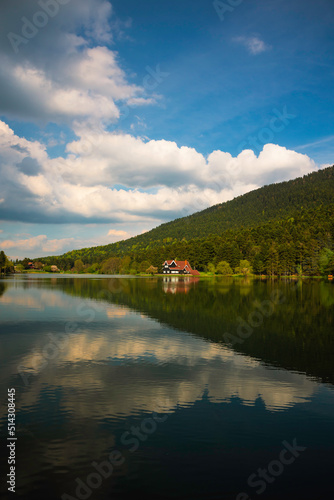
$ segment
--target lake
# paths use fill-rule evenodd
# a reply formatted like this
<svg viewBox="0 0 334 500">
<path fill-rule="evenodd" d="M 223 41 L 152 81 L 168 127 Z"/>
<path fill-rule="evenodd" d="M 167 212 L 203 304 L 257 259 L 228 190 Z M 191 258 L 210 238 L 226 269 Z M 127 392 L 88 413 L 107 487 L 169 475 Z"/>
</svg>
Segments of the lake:
<svg viewBox="0 0 334 500">
<path fill-rule="evenodd" d="M 294 499 L 313 500 L 332 497 L 332 483 L 334 428 L 334 283 L 324 280 L 257 280 L 212 278 L 71 276 L 29 274 L 0 279 L 1 397 L 1 492 L 4 498 L 14 498 L 4 477 L 9 471 L 10 443 L 15 461 L 15 490 L 17 498 L 50 499 L 129 499 L 140 495 L 146 499 L 272 499 Z M 15 442 L 7 437 L 7 389 L 15 389 Z"/>
</svg>

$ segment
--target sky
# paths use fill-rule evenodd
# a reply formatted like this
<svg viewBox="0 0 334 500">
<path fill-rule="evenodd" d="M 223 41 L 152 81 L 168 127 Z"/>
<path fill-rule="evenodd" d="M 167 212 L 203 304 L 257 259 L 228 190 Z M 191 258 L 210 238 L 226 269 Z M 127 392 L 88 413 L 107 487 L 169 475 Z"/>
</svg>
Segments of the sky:
<svg viewBox="0 0 334 500">
<path fill-rule="evenodd" d="M 13 259 L 58 255 L 73 249 L 112 243 L 148 231 L 164 222 L 185 216 L 268 184 L 295 178 L 334 164 L 334 5 L 333 0 L 190 0 L 158 2 L 154 0 L 37 0 L 0 0 L 0 249 Z"/>
</svg>

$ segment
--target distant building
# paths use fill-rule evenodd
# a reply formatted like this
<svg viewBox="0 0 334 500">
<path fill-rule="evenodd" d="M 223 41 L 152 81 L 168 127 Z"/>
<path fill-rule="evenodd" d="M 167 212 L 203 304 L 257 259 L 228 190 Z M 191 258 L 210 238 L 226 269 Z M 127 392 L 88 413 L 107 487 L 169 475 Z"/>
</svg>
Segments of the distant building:
<svg viewBox="0 0 334 500">
<path fill-rule="evenodd" d="M 163 274 L 168 274 L 189 275 L 193 275 L 197 276 L 201 274 L 197 270 L 193 270 L 190 264 L 187 260 L 183 261 L 170 260 L 166 260 L 163 265 L 163 269 L 162 270 Z"/>
</svg>

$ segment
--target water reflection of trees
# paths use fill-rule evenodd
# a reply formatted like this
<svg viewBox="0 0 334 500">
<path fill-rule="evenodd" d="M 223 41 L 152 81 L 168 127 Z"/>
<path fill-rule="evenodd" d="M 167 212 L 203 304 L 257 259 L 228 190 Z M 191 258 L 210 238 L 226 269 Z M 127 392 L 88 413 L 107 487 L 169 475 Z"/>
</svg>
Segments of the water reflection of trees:
<svg viewBox="0 0 334 500">
<path fill-rule="evenodd" d="M 80 278 L 70 277 L 36 281 L 29 285 L 63 290 L 66 294 L 127 306 L 171 327 L 191 333 L 213 342 L 225 343 L 227 333 L 235 335 L 241 319 L 247 321 L 249 317 L 275 291 L 281 293 L 284 302 L 274 307 L 273 313 L 268 317 L 264 317 L 261 325 L 254 328 L 250 336 L 239 343 L 233 344 L 233 349 L 241 353 L 258 358 L 273 365 L 303 372 L 334 384 L 334 372 L 332 354 L 334 350 L 333 322 L 334 288 L 333 283 L 312 281 L 298 282 L 271 280 L 247 280 L 228 278 L 188 281 L 183 278 L 172 283 L 163 282 L 163 278 Z"/>
<path fill-rule="evenodd" d="M 194 281 L 190 283 L 181 281 L 174 286 L 175 293 L 167 293 L 162 278 L 143 279 L 113 278 L 92 279 L 88 278 L 58 279 L 57 285 L 67 293 L 97 300 L 105 300 L 118 305 L 126 305 L 147 315 L 169 326 L 195 334 L 210 341 L 224 343 L 224 334 L 229 333 L 235 335 L 240 319 L 247 320 L 250 314 L 257 309 L 258 305 L 267 300 L 273 291 L 279 291 L 284 299 L 283 303 L 276 306 L 270 317 L 264 317 L 263 323 L 253 330 L 252 334 L 241 343 L 237 343 L 232 347 L 237 351 L 261 359 L 270 364 L 304 372 L 318 377 L 325 381 L 334 382 L 332 353 L 334 352 L 333 317 L 334 288 L 331 283 L 310 281 L 302 282 L 259 280 L 238 280 L 227 278 Z"/>
<path fill-rule="evenodd" d="M 1 282 L 0 283 L 0 298 L 5 293 L 8 287 L 7 283 Z"/>
</svg>

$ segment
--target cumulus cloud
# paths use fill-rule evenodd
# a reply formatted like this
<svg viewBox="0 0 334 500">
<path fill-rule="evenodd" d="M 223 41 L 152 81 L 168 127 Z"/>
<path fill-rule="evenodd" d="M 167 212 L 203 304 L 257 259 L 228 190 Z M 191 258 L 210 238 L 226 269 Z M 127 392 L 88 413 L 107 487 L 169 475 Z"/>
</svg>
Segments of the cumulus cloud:
<svg viewBox="0 0 334 500">
<path fill-rule="evenodd" d="M 16 134 L 4 121 L 0 121 L 0 220 L 34 223 L 108 224 L 98 243 L 109 243 L 130 237 L 133 225 L 138 232 L 167 220 L 190 214 L 247 192 L 265 184 L 291 179 L 315 170 L 316 166 L 308 156 L 268 143 L 258 155 L 249 149 L 235 156 L 219 150 L 205 156 L 193 148 L 178 146 L 175 142 L 110 132 L 110 127 L 130 108 L 157 104 L 162 97 L 156 93 L 157 82 L 169 73 L 162 73 L 158 64 L 154 71 L 149 67 L 141 85 L 136 84 L 122 66 L 114 45 L 115 38 L 125 35 L 122 31 L 130 21 L 123 22 L 115 18 L 111 4 L 105 0 L 72 0 L 59 6 L 57 12 L 48 15 L 47 24 L 27 36 L 27 27 L 42 9 L 41 3 L 12 0 L 3 4 L 0 20 L 0 62 L 2 70 L 0 77 L 0 109 L 5 117 L 39 124 L 58 124 L 57 139 L 44 130 L 39 137 L 44 137 L 45 144 L 40 140 L 29 140 Z M 20 249 L 42 254 L 59 253 L 72 246 L 91 246 L 97 243 L 93 240 L 49 239 L 44 233 L 37 236 L 20 236 L 2 241 L 0 247 L 20 253 Z M 253 56 L 269 49 L 268 45 L 257 36 L 236 38 Z M 64 146 L 65 153 L 57 157 L 50 157 L 47 147 Z M 136 115 L 137 123 L 132 123 L 131 130 L 147 128 L 145 122 Z M 73 133 L 68 140 L 65 133 L 70 128 Z"/>
<path fill-rule="evenodd" d="M 16 64 L 12 59 L 10 62 L 2 59 L 2 66 L 5 70 L 1 79 L 2 91 L 0 98 L 0 107 L 9 114 L 32 120 L 43 120 L 58 122 L 72 122 L 77 119 L 92 118 L 111 121 L 118 120 L 120 113 L 116 102 L 129 100 L 133 104 L 152 104 L 155 100 L 137 96 L 144 90 L 136 85 L 128 84 L 124 73 L 119 67 L 114 53 L 105 47 L 94 47 L 79 51 L 64 62 L 64 66 L 57 73 L 57 77 L 47 74 L 46 70 L 38 67 L 27 61 L 22 64 Z"/>
<path fill-rule="evenodd" d="M 267 183 L 290 179 L 308 173 L 317 167 L 307 156 L 268 143 L 257 157 L 251 149 L 244 151 L 235 157 L 223 151 L 214 151 L 206 157 L 191 147 L 181 147 L 172 141 L 156 140 L 108 131 L 107 125 L 119 119 L 122 106 L 141 106 L 155 104 L 161 96 L 147 91 L 150 85 L 136 85 L 130 81 L 113 46 L 115 32 L 120 30 L 109 2 L 102 0 L 75 0 L 59 6 L 57 13 L 49 16 L 47 26 L 40 28 L 15 50 L 9 32 L 24 36 L 24 24 L 33 21 L 40 3 L 13 1 L 4 3 L 0 20 L 0 62 L 2 69 L 0 80 L 0 107 L 6 116 L 38 122 L 68 124 L 77 138 L 66 144 L 66 138 L 62 136 L 66 154 L 55 158 L 49 156 L 45 144 L 18 136 L 5 122 L 0 121 L 0 219 L 36 223 L 106 223 L 110 224 L 133 223 L 144 224 L 139 229 L 191 213 L 242 194 Z M 259 37 L 240 37 L 236 41 L 245 45 L 252 54 L 257 54 L 269 48 Z M 34 245 L 47 249 L 67 242 L 60 240 L 45 240 L 45 234 L 20 241 L 29 248 Z M 110 239 L 129 237 L 129 233 L 120 229 L 111 229 L 106 237 Z M 149 82 L 153 77 L 153 73 L 162 74 L 158 65 L 156 71 L 149 71 Z M 45 136 L 46 143 L 57 146 L 57 141 Z M 11 239 L 2 243 L 13 249 Z M 138 117 L 138 126 L 145 127 Z"/>
<path fill-rule="evenodd" d="M 13 259 L 26 256 L 32 257 L 37 256 L 41 256 L 64 253 L 73 249 L 74 247 L 79 248 L 84 248 L 91 247 L 96 245 L 96 237 L 84 238 L 76 237 L 58 238 L 50 238 L 46 235 L 42 234 L 36 236 L 32 236 L 28 234 L 19 234 L 11 236 L 11 239 L 6 239 L 0 240 L 0 250 L 2 250 Z M 129 238 L 133 235 L 126 231 L 113 229 L 108 231 L 108 234 L 98 236 L 99 245 L 105 245 Z M 0 234 L 4 231 L 1 229 Z"/>
<path fill-rule="evenodd" d="M 290 179 L 310 172 L 316 168 L 314 162 L 304 155 L 273 144 L 266 144 L 258 157 L 252 150 L 245 150 L 236 157 L 222 151 L 214 151 L 206 158 L 193 148 L 177 146 L 175 142 L 160 140 L 148 140 L 124 134 L 93 134 L 84 130 L 79 139 L 67 145 L 68 158 L 57 165 L 68 182 L 79 182 L 83 186 L 94 186 L 97 179 L 105 185 L 121 184 L 129 188 L 161 188 L 166 187 L 179 191 L 187 186 L 189 190 L 208 188 L 216 192 L 227 190 L 240 190 L 238 186 L 258 186 L 267 183 Z"/>
<path fill-rule="evenodd" d="M 112 34 L 110 21 L 112 12 L 112 7 L 110 3 L 106 1 L 103 1 L 96 12 L 95 17 L 93 17 L 91 24 L 86 30 L 85 34 L 89 37 L 93 38 L 96 41 L 102 43 L 110 43 L 113 38 Z"/>
<path fill-rule="evenodd" d="M 109 47 L 112 41 L 112 8 L 109 2 L 101 0 L 88 0 L 84 2 L 73 0 L 67 5 L 60 6 L 57 15 L 50 17 L 46 28 L 39 28 L 34 35 L 27 38 L 25 27 L 27 23 L 31 23 L 31 30 L 35 29 L 33 23 L 37 5 L 29 2 L 24 3 L 14 0 L 9 4 L 4 5 L 0 25 L 2 33 L 0 40 L 0 62 L 2 69 L 0 80 L 1 87 L 0 106 L 3 112 L 10 116 L 31 121 L 44 122 L 71 123 L 75 120 L 87 118 L 106 121 L 110 123 L 115 122 L 120 116 L 119 108 L 124 104 L 140 106 L 155 103 L 158 96 L 146 96 L 147 90 L 140 86 L 128 82 L 125 72 L 120 65 L 117 53 Z M 16 46 L 11 40 L 14 35 L 26 41 Z M 7 24 L 2 26 L 4 18 Z M 78 36 L 79 31 L 85 36 Z"/>
<path fill-rule="evenodd" d="M 81 131 L 81 137 L 67 145 L 67 156 L 50 159 L 43 143 L 29 141 L 16 135 L 5 122 L 0 122 L 0 173 L 2 181 L 0 188 L 0 197 L 4 199 L 1 205 L 0 217 L 4 220 L 15 220 L 35 222 L 81 223 L 96 222 L 126 223 L 137 222 L 144 223 L 171 219 L 189 214 L 240 195 L 265 184 L 291 179 L 308 173 L 316 169 L 315 163 L 307 156 L 273 144 L 266 144 L 258 157 L 250 150 L 245 150 L 236 157 L 222 151 L 214 151 L 207 158 L 192 148 L 178 147 L 173 141 L 150 141 L 124 134 L 116 134 L 105 131 L 93 134 L 89 131 Z"/>
<path fill-rule="evenodd" d="M 130 234 L 128 232 L 121 230 L 114 230 L 112 229 L 108 231 L 108 236 L 120 236 L 124 238 L 125 239 L 130 237 Z"/>
<path fill-rule="evenodd" d="M 23 249 L 28 252 L 38 250 L 44 253 L 47 252 L 53 253 L 60 252 L 67 246 L 74 241 L 74 238 L 52 239 L 48 239 L 46 235 L 40 235 L 24 239 L 8 240 L 0 241 L 0 247 L 4 250 L 19 249 Z"/>
<path fill-rule="evenodd" d="M 258 37 L 256 36 L 252 36 L 248 37 L 244 36 L 239 36 L 241 37 L 234 37 L 233 41 L 242 45 L 247 49 L 250 54 L 255 55 L 259 54 L 266 51 L 270 50 L 271 47 Z"/>
</svg>

